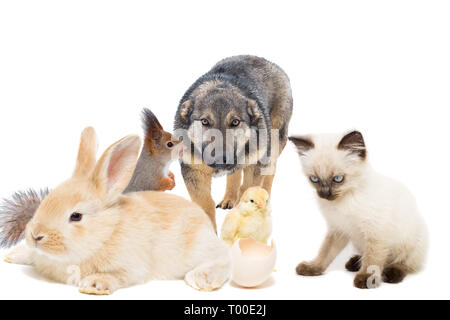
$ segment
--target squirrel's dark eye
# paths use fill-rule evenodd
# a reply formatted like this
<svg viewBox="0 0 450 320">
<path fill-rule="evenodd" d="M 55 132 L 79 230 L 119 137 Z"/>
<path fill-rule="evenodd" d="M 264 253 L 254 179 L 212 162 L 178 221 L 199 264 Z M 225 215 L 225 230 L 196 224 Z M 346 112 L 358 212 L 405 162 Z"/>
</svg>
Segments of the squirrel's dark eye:
<svg viewBox="0 0 450 320">
<path fill-rule="evenodd" d="M 82 217 L 83 215 L 79 213 L 75 212 L 76 213 L 72 213 L 70 217 L 70 222 L 78 222 L 82 220 Z"/>
<path fill-rule="evenodd" d="M 207 126 L 210 124 L 208 120 L 206 119 L 201 119 L 201 121 L 202 125 Z"/>
<path fill-rule="evenodd" d="M 167 145 L 168 148 L 171 148 L 175 145 L 171 142 L 168 142 Z"/>
<path fill-rule="evenodd" d="M 231 126 L 235 127 L 238 126 L 239 126 L 240 122 L 240 120 L 236 119 L 231 122 Z"/>
</svg>

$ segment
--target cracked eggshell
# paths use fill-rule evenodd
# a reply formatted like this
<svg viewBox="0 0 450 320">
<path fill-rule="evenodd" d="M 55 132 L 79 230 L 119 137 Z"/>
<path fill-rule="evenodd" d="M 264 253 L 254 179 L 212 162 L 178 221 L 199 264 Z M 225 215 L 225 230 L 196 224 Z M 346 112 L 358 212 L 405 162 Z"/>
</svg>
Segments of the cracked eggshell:
<svg viewBox="0 0 450 320">
<path fill-rule="evenodd" d="M 271 246 L 268 246 L 263 243 L 250 238 L 248 239 L 240 239 L 235 242 L 231 250 L 232 258 L 232 281 L 240 286 L 248 288 L 256 287 L 261 285 L 269 279 L 274 270 L 276 262 L 276 249 L 273 240 Z"/>
</svg>

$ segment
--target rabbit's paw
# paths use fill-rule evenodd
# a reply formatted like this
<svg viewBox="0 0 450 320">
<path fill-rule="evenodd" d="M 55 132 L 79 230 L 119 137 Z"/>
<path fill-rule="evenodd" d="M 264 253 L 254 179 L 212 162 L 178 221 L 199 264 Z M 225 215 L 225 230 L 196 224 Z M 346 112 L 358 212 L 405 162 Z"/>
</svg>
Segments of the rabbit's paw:
<svg viewBox="0 0 450 320">
<path fill-rule="evenodd" d="M 104 274 L 95 274 L 88 276 L 81 280 L 79 289 L 80 293 L 94 295 L 109 295 L 113 293 L 117 287 L 117 280 L 113 276 Z"/>
<path fill-rule="evenodd" d="M 195 289 L 201 291 L 209 292 L 221 288 L 228 279 L 227 275 L 221 272 L 210 267 L 200 267 L 193 270 L 186 274 L 185 278 L 185 282 L 190 286 Z"/>
<path fill-rule="evenodd" d="M 15 264 L 25 265 L 29 265 L 31 264 L 31 260 L 32 250 L 25 244 L 20 244 L 9 251 L 7 255 L 4 257 L 4 261 L 8 263 Z"/>
</svg>

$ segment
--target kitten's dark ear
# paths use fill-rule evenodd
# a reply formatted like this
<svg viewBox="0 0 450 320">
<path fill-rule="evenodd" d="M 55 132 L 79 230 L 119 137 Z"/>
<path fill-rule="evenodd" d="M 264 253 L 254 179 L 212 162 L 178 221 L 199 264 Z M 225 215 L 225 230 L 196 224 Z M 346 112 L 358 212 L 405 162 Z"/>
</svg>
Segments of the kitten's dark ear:
<svg viewBox="0 0 450 320">
<path fill-rule="evenodd" d="M 362 134 L 358 131 L 352 131 L 344 136 L 340 142 L 338 146 L 339 151 L 340 150 L 344 150 L 348 151 L 353 154 L 357 154 L 361 159 L 365 159 L 367 154 L 366 149 L 365 143 Z"/>
<path fill-rule="evenodd" d="M 295 145 L 300 156 L 304 156 L 307 151 L 314 148 L 314 144 L 309 138 L 305 137 L 296 136 L 293 136 L 289 137 L 289 140 Z"/>
</svg>

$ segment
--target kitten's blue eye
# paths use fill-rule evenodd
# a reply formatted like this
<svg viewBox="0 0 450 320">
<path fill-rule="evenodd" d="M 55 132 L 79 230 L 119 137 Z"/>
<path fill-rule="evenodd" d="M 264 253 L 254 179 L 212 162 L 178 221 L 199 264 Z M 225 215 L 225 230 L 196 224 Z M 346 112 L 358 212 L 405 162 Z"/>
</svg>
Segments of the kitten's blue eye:
<svg viewBox="0 0 450 320">
<path fill-rule="evenodd" d="M 315 176 L 310 176 L 310 178 L 311 182 L 316 183 L 320 182 L 319 181 L 319 178 Z"/>
<path fill-rule="evenodd" d="M 342 175 L 338 176 L 335 176 L 333 179 L 334 182 L 338 183 L 342 183 L 344 180 L 344 176 Z"/>
</svg>

